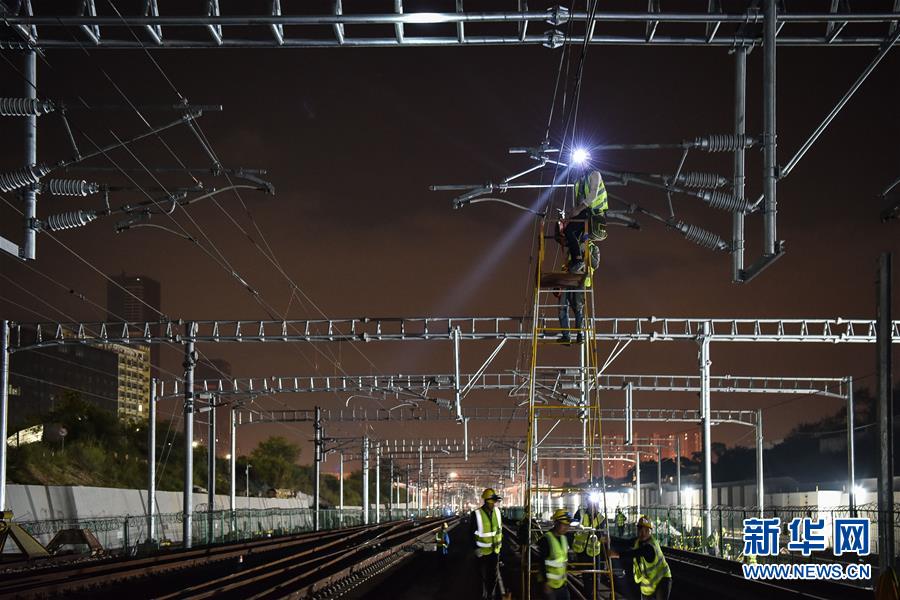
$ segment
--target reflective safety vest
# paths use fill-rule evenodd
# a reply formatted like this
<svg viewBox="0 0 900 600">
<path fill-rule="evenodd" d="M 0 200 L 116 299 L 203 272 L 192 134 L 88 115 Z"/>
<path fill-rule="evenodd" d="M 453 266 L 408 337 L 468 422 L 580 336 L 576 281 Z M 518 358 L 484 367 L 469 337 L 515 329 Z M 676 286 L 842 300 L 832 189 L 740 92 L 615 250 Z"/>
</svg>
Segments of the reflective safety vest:
<svg viewBox="0 0 900 600">
<path fill-rule="evenodd" d="M 601 515 L 597 514 L 592 519 L 590 513 L 584 512 L 581 517 L 581 527 L 584 528 L 575 532 L 572 549 L 576 553 L 582 553 L 586 551 L 586 547 L 591 536 L 591 532 L 584 529 L 599 529 L 602 519 Z M 597 556 L 595 554 L 591 556 Z"/>
<path fill-rule="evenodd" d="M 436 532 L 435 540 L 437 544 L 438 548 L 442 548 L 448 545 L 445 539 L 445 533 L 443 529 L 441 529 Z"/>
<path fill-rule="evenodd" d="M 547 584 L 554 589 L 559 589 L 566 585 L 566 578 L 568 554 L 568 543 L 565 535 L 558 538 L 549 530 L 545 535 L 548 541 L 550 550 L 548 557 L 544 560 L 547 579 Z"/>
<path fill-rule="evenodd" d="M 488 556 L 493 553 L 499 554 L 502 542 L 502 522 L 499 509 L 495 505 L 492 515 L 488 515 L 481 507 L 475 511 L 476 525 L 475 539 L 476 547 L 476 554 L 479 556 Z"/>
<path fill-rule="evenodd" d="M 671 572 L 659 544 L 655 538 L 651 536 L 647 543 L 653 546 L 655 554 L 654 560 L 649 562 L 640 557 L 633 558 L 634 570 L 634 580 L 640 587 L 641 594 L 645 596 L 653 596 L 659 583 L 663 579 L 667 577 L 671 578 Z M 640 540 L 635 540 L 634 549 L 637 549 L 640 545 Z"/>
<path fill-rule="evenodd" d="M 596 195 L 588 204 L 591 211 L 595 214 L 605 213 L 608 209 L 608 196 L 602 176 L 601 176 Z M 589 192 L 589 173 L 575 182 L 574 186 L 575 200 L 575 205 L 578 206 L 586 199 Z"/>
<path fill-rule="evenodd" d="M 744 554 L 742 560 L 743 564 L 757 564 L 757 559 L 756 555 L 752 555 Z"/>
<path fill-rule="evenodd" d="M 616 515 L 615 520 L 617 527 L 624 527 L 626 520 L 624 513 L 620 512 L 619 511 Z"/>
</svg>

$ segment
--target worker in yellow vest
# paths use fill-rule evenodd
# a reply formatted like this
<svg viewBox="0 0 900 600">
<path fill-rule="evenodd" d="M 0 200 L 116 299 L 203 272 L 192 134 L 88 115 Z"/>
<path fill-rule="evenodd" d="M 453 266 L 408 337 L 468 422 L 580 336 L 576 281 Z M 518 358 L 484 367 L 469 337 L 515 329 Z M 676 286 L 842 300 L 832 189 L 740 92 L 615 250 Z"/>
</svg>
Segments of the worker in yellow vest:
<svg viewBox="0 0 900 600">
<path fill-rule="evenodd" d="M 618 552 L 610 552 L 611 558 L 633 559 L 634 581 L 639 586 L 642 600 L 668 600 L 671 590 L 672 582 L 671 572 L 658 542 L 652 534 L 652 522 L 643 515 L 637 521 L 638 536 L 635 540 L 631 549 Z"/>
<path fill-rule="evenodd" d="M 607 522 L 605 516 L 600 513 L 597 501 L 591 499 L 587 508 L 576 511 L 575 520 L 579 522 L 580 528 L 576 530 L 573 540 L 572 549 L 575 554 L 575 561 L 583 565 L 585 570 L 597 570 L 601 564 L 605 566 L 605 559 L 603 552 L 605 547 Z M 600 579 L 596 573 L 586 572 L 581 575 L 585 590 L 591 590 Z"/>
<path fill-rule="evenodd" d="M 491 600 L 499 593 L 503 586 L 498 583 L 500 579 L 499 566 L 499 556 L 502 544 L 502 521 L 500 511 L 496 504 L 502 498 L 491 488 L 487 488 L 482 492 L 483 505 L 471 513 L 470 528 L 474 541 L 474 548 L 482 583 L 482 599 Z"/>
<path fill-rule="evenodd" d="M 447 556 L 450 543 L 448 523 L 444 522 L 441 527 L 436 533 L 435 538 L 437 550 L 443 555 Z"/>
<path fill-rule="evenodd" d="M 615 520 L 617 531 L 617 536 L 621 538 L 624 534 L 624 530 L 626 522 L 626 518 L 621 508 L 616 508 Z"/>
<path fill-rule="evenodd" d="M 566 537 L 572 518 L 566 509 L 557 509 L 552 516 L 553 527 L 541 539 L 538 543 L 538 579 L 543 585 L 544 599 L 549 600 L 570 600 L 567 582 L 568 559 L 569 545 Z"/>
<path fill-rule="evenodd" d="M 565 236 L 570 255 L 570 271 L 575 272 L 583 272 L 585 268 L 582 243 L 587 240 L 601 241 L 607 237 L 606 224 L 606 213 L 608 209 L 608 197 L 603 179 L 599 171 L 592 170 L 579 177 L 574 184 L 574 219 L 568 223 L 565 229 Z M 587 229 L 587 237 L 584 236 Z"/>
</svg>

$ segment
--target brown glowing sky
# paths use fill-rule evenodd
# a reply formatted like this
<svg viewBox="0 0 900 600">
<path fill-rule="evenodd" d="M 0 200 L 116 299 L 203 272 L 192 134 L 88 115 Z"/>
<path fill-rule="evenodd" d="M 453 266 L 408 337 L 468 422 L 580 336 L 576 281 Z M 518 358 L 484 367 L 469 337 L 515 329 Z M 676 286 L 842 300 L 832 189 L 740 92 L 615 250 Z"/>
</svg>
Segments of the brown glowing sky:
<svg viewBox="0 0 900 600">
<path fill-rule="evenodd" d="M 223 103 L 226 112 L 207 114 L 199 121 L 225 165 L 268 169 L 277 197 L 245 192 L 243 197 L 283 267 L 330 317 L 520 315 L 527 303 L 531 226 L 502 241 L 521 213 L 490 203 L 452 212 L 449 195 L 428 192 L 428 184 L 495 181 L 529 165 L 505 153 L 509 146 L 535 144 L 543 136 L 558 56 L 543 48 L 164 52 L 155 55 L 178 89 L 194 103 Z M 878 193 L 898 175 L 900 127 L 900 54 L 892 52 L 799 166 L 779 187 L 779 238 L 786 240 L 787 256 L 747 286 L 730 283 L 730 258 L 696 247 L 650 221 L 638 232 L 616 228 L 605 243 L 596 297 L 600 316 L 874 317 L 876 258 L 884 250 L 900 250 L 900 224 L 880 224 Z M 733 59 L 724 49 L 595 48 L 589 53 L 579 118 L 579 136 L 593 142 L 669 142 L 732 129 Z M 236 281 L 193 245 L 161 230 L 146 229 L 114 234 L 114 217 L 57 237 L 105 273 L 145 274 L 163 283 L 163 312 L 177 318 L 266 318 L 264 311 Z M 783 165 L 869 61 L 874 49 L 785 49 L 779 51 L 779 159 Z M 121 101 L 97 68 L 101 64 L 129 97 L 144 103 L 173 103 L 176 96 L 142 53 L 51 51 L 39 74 L 40 96 L 112 103 Z M 861 387 L 873 386 L 875 347 L 862 345 L 719 345 L 712 346 L 713 374 L 857 376 Z M 294 319 L 320 315 L 290 297 L 288 285 L 217 207 L 206 201 L 189 211 L 231 263 L 271 304 Z M 207 356 L 228 359 L 237 375 L 331 373 L 336 368 L 308 346 L 243 344 L 200 347 Z M 765 411 L 767 441 L 781 439 L 794 425 L 838 410 L 839 402 L 830 399 L 714 396 L 713 407 L 775 407 Z M 451 348 L 445 341 L 361 345 L 380 373 L 450 372 Z M 696 344 L 663 343 L 631 346 L 609 370 L 622 373 L 693 373 L 696 369 Z M 45 235 L 40 237 L 35 268 L 103 304 L 106 282 Z M 73 318 L 95 320 L 104 316 L 4 255 L 0 270 Z M 73 123 L 104 143 L 145 130 L 133 112 L 99 113 L 72 110 Z M 679 157 L 671 153 L 612 153 L 597 157 L 600 168 L 672 173 Z M 0 304 L 4 317 L 31 322 L 39 318 L 9 300 L 57 320 L 66 318 L 3 280 Z M 678 216 L 726 235 L 731 217 L 708 210 L 696 198 L 676 197 Z M 280 433 L 307 446 L 311 428 L 303 426 L 257 426 L 242 431 L 238 450 L 247 454 L 261 437 Z M 749 59 L 748 132 L 762 129 L 761 52 Z M 69 156 L 59 121 L 51 115 L 40 120 L 40 156 L 50 161 Z M 1 122 L 3 170 L 21 167 L 20 122 Z M 194 138 L 182 128 L 163 136 L 186 164 L 208 166 Z M 462 436 L 457 425 L 376 428 L 383 437 Z M 369 373 L 373 368 L 345 343 L 319 349 L 336 355 L 347 373 Z M 336 397 L 286 396 L 258 401 L 265 407 L 339 406 Z M 730 156 L 691 155 L 686 168 L 730 174 Z M 638 406 L 695 406 L 692 396 L 638 394 Z M 663 213 L 664 196 L 641 188 L 628 188 L 617 193 Z M 135 148 L 143 161 L 156 166 L 175 163 L 156 141 Z M 464 370 L 474 370 L 491 350 L 490 344 L 463 343 Z M 748 264 L 759 256 L 762 234 L 759 216 L 748 217 Z M 0 95 L 20 96 L 21 81 L 7 65 L 0 65 Z M 748 159 L 748 196 L 760 194 L 761 156 L 753 150 Z M 41 197 L 39 215 L 97 203 Z M 0 234 L 19 240 L 19 217 L 2 204 Z M 219 201 L 245 229 L 252 227 L 237 200 L 226 194 Z M 715 441 L 751 443 L 743 430 L 723 427 L 715 431 Z M 510 403 L 503 396 L 472 393 L 471 405 Z M 170 348 L 163 352 L 165 369 L 180 371 L 181 356 Z M 513 368 L 519 348 L 514 345 L 499 358 L 498 368 Z M 361 425 L 330 425 L 330 435 L 359 435 Z M 472 435 L 502 433 L 502 426 L 472 425 Z M 136 167 L 129 155 L 118 151 L 115 160 Z M 171 114 L 151 113 L 152 123 L 163 123 Z M 187 185 L 189 179 L 169 176 L 169 185 Z M 522 193 L 509 198 L 529 203 L 534 197 Z M 607 395 L 610 406 L 622 403 L 619 394 Z M 121 202 L 141 200 L 140 196 L 122 194 Z"/>
</svg>

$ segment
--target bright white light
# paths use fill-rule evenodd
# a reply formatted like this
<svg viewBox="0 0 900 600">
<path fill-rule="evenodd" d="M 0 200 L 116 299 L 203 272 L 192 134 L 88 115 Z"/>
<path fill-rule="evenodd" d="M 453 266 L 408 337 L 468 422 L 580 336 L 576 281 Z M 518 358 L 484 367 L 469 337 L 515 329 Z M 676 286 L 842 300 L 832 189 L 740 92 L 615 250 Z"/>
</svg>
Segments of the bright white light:
<svg viewBox="0 0 900 600">
<path fill-rule="evenodd" d="M 450 479 L 454 479 L 458 477 L 458 475 L 456 472 L 452 472 L 448 474 Z"/>
<path fill-rule="evenodd" d="M 599 502 L 601 497 L 600 493 L 595 491 L 596 492 L 591 492 L 589 495 L 590 502 L 595 504 Z"/>
<path fill-rule="evenodd" d="M 199 442 L 197 441 L 192 441 L 192 446 L 193 448 L 197 448 L 199 446 Z"/>
<path fill-rule="evenodd" d="M 584 164 L 590 160 L 590 155 L 586 149 L 582 148 L 576 148 L 572 153 L 571 158 L 573 163 L 580 165 Z"/>
<path fill-rule="evenodd" d="M 416 13 L 412 13 L 404 14 L 402 20 L 407 23 L 424 24 L 430 24 L 443 23 L 447 22 L 447 18 L 440 13 L 432 12 L 420 12 Z"/>
</svg>

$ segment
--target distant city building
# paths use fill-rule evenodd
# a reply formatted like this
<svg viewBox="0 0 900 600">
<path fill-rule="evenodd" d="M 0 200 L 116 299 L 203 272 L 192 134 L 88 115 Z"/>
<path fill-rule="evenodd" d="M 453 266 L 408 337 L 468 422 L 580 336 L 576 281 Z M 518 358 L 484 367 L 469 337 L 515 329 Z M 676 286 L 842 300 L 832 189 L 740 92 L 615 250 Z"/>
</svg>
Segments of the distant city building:
<svg viewBox="0 0 900 600">
<path fill-rule="evenodd" d="M 83 345 L 60 345 L 13 353 L 10 362 L 9 428 L 13 431 L 42 421 L 42 416 L 56 409 L 68 394 L 78 394 L 82 399 L 114 414 L 118 414 L 118 358 L 115 352 L 98 347 Z"/>
<path fill-rule="evenodd" d="M 150 348 L 146 345 L 139 345 L 105 344 L 103 348 L 115 353 L 118 357 L 117 374 L 117 414 L 120 419 L 143 419 L 147 417 L 150 392 L 151 368 Z"/>
<path fill-rule="evenodd" d="M 110 281 L 107 285 L 107 317 L 108 321 L 147 322 L 160 321 L 161 301 L 161 287 L 159 282 L 142 275 L 128 275 L 124 273 L 110 276 Z M 159 377 L 160 355 L 160 349 L 158 344 L 152 344 L 150 351 L 150 358 L 153 377 Z"/>
</svg>

